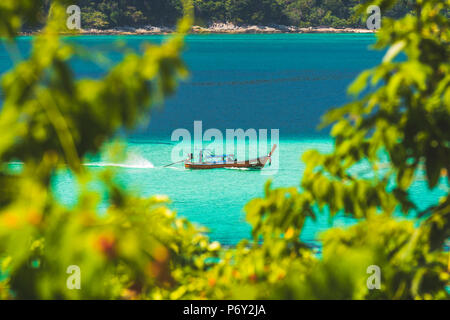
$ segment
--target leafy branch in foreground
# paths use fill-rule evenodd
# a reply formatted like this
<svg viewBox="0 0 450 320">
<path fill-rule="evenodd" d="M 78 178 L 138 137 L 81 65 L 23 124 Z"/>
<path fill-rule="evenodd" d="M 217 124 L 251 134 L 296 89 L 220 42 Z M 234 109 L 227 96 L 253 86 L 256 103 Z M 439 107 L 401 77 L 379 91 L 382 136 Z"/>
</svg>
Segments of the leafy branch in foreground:
<svg viewBox="0 0 450 320">
<path fill-rule="evenodd" d="M 95 152 L 120 128 L 131 128 L 148 112 L 152 102 L 173 92 L 178 78 L 187 74 L 180 57 L 184 34 L 189 28 L 189 18 L 180 24 L 180 33 L 160 46 L 148 46 L 142 55 L 129 54 L 103 78 L 75 80 L 68 63 L 77 53 L 73 46 L 60 40 L 56 32 L 62 24 L 64 1 L 54 1 L 47 29 L 34 40 L 30 58 L 18 64 L 1 79 L 5 97 L 0 116 L 1 141 L 0 146 L 0 298 L 5 299 L 23 298 L 36 299 L 187 299 L 271 298 L 276 299 L 377 299 L 448 299 L 449 255 L 442 247 L 449 236 L 449 131 L 449 29 L 445 14 L 449 7 L 449 1 L 417 0 L 416 15 L 408 15 L 398 21 L 385 19 L 378 35 L 377 48 L 389 48 L 383 62 L 377 67 L 362 74 L 349 89 L 356 101 L 326 114 L 325 125 L 333 124 L 332 134 L 335 139 L 335 150 L 326 156 L 314 150 L 306 153 L 304 159 L 308 165 L 300 187 L 273 189 L 267 184 L 264 198 L 252 200 L 246 207 L 248 221 L 253 227 L 253 239 L 228 249 L 209 241 L 202 230 L 179 218 L 166 206 L 167 198 L 160 196 L 144 199 L 130 195 L 114 183 L 114 173 L 109 171 L 91 172 L 79 165 L 87 152 Z M 322 238 L 323 248 L 321 257 L 301 242 L 300 237 L 305 220 L 326 213 L 351 215 L 359 221 L 348 229 L 331 228 Z M 76 205 L 72 208 L 63 207 L 55 201 L 49 180 L 62 168 L 70 169 L 77 179 L 80 187 Z M 440 184 L 448 189 L 441 201 L 428 208 L 419 208 L 410 198 L 411 185 L 422 171 L 430 189 Z M 18 0 L 12 11 L 0 5 L 2 35 L 11 36 L 20 29 L 17 17 L 27 16 L 30 1 Z M 70 265 L 79 265 L 82 270 L 81 290 L 68 290 L 66 269 Z M 382 271 L 381 290 L 368 290 L 366 267 L 378 265 Z M 401 211 L 424 216 L 408 220 L 396 217 Z M 90 181 L 102 182 L 103 193 L 91 190 Z M 107 197 L 108 206 L 103 213 L 98 209 L 101 197 Z M 396 1 L 380 0 L 374 3 L 388 8 Z M 11 161 L 23 162 L 17 170 L 11 170 Z M 369 171 L 363 179 L 357 174 L 361 168 Z"/>
<path fill-rule="evenodd" d="M 190 27 L 189 13 L 179 26 L 179 32 L 160 46 L 147 45 L 142 55 L 128 54 L 100 80 L 88 79 L 75 80 L 68 63 L 76 51 L 72 45 L 59 39 L 58 33 L 65 24 L 65 1 L 53 1 L 47 26 L 41 35 L 34 38 L 31 56 L 2 77 L 4 99 L 0 120 L 2 139 L 0 150 L 2 169 L 0 178 L 1 194 L 0 224 L 1 296 L 15 298 L 118 298 L 152 292 L 148 287 L 174 287 L 177 276 L 170 271 L 177 268 L 197 270 L 204 268 L 203 256 L 214 255 L 204 235 L 185 220 L 176 218 L 164 205 L 167 201 L 156 198 L 138 199 L 128 195 L 115 185 L 107 172 L 95 179 L 103 181 L 109 207 L 103 217 L 98 212 L 99 196 L 86 187 L 93 176 L 80 166 L 80 160 L 89 152 L 95 152 L 121 128 L 132 128 L 155 101 L 173 93 L 178 78 L 187 76 L 187 71 L 179 55 L 183 47 L 183 35 Z M 54 199 L 49 182 L 58 168 L 66 164 L 75 173 L 82 189 L 78 203 L 73 209 L 62 208 Z M 83 291 L 69 291 L 65 284 L 67 266 L 74 264 L 83 269 Z M 19 27 L 15 25 L 17 16 L 2 10 L 8 30 L 18 31 Z M 19 161 L 23 163 L 19 171 L 12 172 L 7 164 L 12 161 Z M 17 8 L 27 7 L 29 1 L 16 2 Z M 18 10 L 27 15 L 28 11 Z M 187 13 L 191 10 L 187 3 Z"/>
<path fill-rule="evenodd" d="M 302 197 L 312 198 L 311 205 L 326 207 L 332 214 L 343 213 L 366 219 L 341 236 L 335 229 L 327 234 L 324 246 L 324 258 L 330 245 L 334 248 L 330 253 L 335 256 L 337 243 L 352 250 L 362 244 L 361 248 L 370 248 L 371 238 L 378 239 L 380 249 L 384 250 L 383 255 L 372 260 L 393 277 L 385 280 L 385 286 L 379 296 L 386 298 L 422 298 L 446 296 L 444 287 L 448 280 L 447 260 L 448 254 L 443 253 L 444 242 L 450 237 L 450 200 L 448 195 L 450 156 L 450 95 L 449 82 L 450 78 L 449 23 L 445 15 L 449 7 L 449 1 L 416 1 L 415 15 L 408 15 L 397 21 L 385 19 L 375 47 L 379 49 L 389 48 L 382 62 L 377 68 L 363 72 L 348 90 L 353 96 L 362 95 L 359 99 L 343 107 L 330 111 L 325 117 L 324 125 L 333 124 L 332 134 L 335 139 L 335 151 L 329 155 L 323 155 L 313 150 L 304 155 L 307 168 L 302 181 L 303 192 Z M 411 186 L 418 174 L 425 173 L 428 186 L 431 190 L 439 184 L 446 187 L 446 195 L 437 203 L 423 212 L 412 201 L 410 196 Z M 398 210 L 419 215 L 426 213 L 425 219 L 417 220 L 419 228 L 408 231 L 402 241 L 396 235 L 395 225 L 399 228 L 398 232 L 405 233 L 405 222 L 399 222 L 391 217 Z M 370 167 L 371 178 L 363 179 L 352 173 L 361 166 Z M 383 236 L 383 225 L 390 226 L 392 239 Z M 375 4 L 386 7 L 392 6 L 393 1 L 374 1 Z M 370 251 L 375 255 L 378 250 L 374 246 Z M 394 241 L 399 242 L 395 246 L 387 244 Z M 407 58 L 398 57 L 402 52 Z M 372 234 L 366 233 L 369 227 Z"/>
<path fill-rule="evenodd" d="M 264 199 L 253 200 L 247 205 L 248 219 L 265 242 L 246 255 L 250 256 L 265 247 L 276 248 L 278 243 L 282 243 L 285 249 L 281 256 L 292 253 L 301 262 L 303 249 L 290 253 L 287 249 L 292 241 L 297 242 L 305 217 L 315 217 L 320 211 L 351 216 L 361 221 L 347 230 L 331 229 L 323 236 L 323 258 L 306 271 L 297 270 L 303 281 L 295 281 L 290 277 L 278 298 L 358 298 L 412 299 L 449 298 L 445 288 L 449 280 L 449 254 L 444 252 L 444 245 L 450 236 L 450 200 L 448 192 L 450 173 L 450 96 L 449 81 L 450 77 L 449 24 L 445 14 L 449 8 L 449 1 L 419 0 L 416 4 L 416 15 L 408 15 L 398 21 L 384 19 L 375 47 L 379 49 L 389 48 L 380 66 L 362 73 L 348 90 L 358 99 L 343 107 L 332 110 L 324 118 L 324 125 L 334 124 L 331 133 L 335 140 L 335 150 L 330 154 L 322 154 L 314 150 L 305 153 L 303 159 L 307 165 L 301 184 L 302 190 L 288 189 L 271 190 L 269 185 Z M 412 184 L 423 171 L 430 190 L 439 184 L 445 188 L 447 194 L 429 208 L 418 208 L 410 198 Z M 383 276 L 381 291 L 371 291 L 366 288 L 366 268 L 372 265 L 380 266 Z M 273 297 L 273 292 L 268 288 L 254 290 L 257 298 Z M 413 221 L 404 221 L 394 216 L 401 212 L 417 216 Z M 391 7 L 395 1 L 373 1 L 381 7 Z M 369 178 L 362 178 L 358 173 L 361 169 L 369 170 L 363 175 Z M 399 57 L 400 53 L 406 54 L 406 58 Z"/>
</svg>

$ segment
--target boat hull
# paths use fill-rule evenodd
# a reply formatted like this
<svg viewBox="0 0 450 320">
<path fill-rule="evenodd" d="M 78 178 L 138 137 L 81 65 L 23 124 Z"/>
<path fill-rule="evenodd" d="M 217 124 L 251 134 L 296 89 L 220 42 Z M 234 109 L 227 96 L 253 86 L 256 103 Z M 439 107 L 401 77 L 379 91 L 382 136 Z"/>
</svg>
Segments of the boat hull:
<svg viewBox="0 0 450 320">
<path fill-rule="evenodd" d="M 246 161 L 225 162 L 223 163 L 197 163 L 185 162 L 185 168 L 188 169 L 196 170 L 219 169 L 228 168 L 241 169 L 245 169 L 260 170 L 264 168 L 270 157 L 263 157 L 258 159 Z"/>
</svg>

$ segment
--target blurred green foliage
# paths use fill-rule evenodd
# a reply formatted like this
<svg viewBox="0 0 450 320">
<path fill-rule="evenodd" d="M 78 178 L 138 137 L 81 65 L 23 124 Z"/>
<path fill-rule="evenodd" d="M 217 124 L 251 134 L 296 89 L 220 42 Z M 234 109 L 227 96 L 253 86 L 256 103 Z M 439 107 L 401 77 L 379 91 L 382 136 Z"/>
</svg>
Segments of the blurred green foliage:
<svg viewBox="0 0 450 320">
<path fill-rule="evenodd" d="M 444 289 L 449 282 L 449 253 L 444 251 L 444 243 L 450 236 L 450 206 L 448 193 L 440 201 L 421 213 L 410 200 L 409 189 L 416 176 L 424 170 L 430 189 L 439 183 L 449 185 L 450 155 L 449 23 L 445 16 L 450 1 L 417 0 L 415 15 L 408 15 L 397 21 L 385 19 L 376 45 L 378 49 L 389 48 L 380 65 L 361 74 L 350 88 L 355 100 L 343 107 L 332 110 L 325 116 L 324 125 L 332 125 L 336 149 L 329 155 L 310 150 L 304 157 L 307 167 L 300 187 L 274 189 L 267 183 L 264 198 L 252 200 L 246 207 L 247 219 L 253 228 L 253 241 L 243 241 L 234 248 L 222 248 L 219 243 L 209 241 L 204 230 L 194 226 L 167 208 L 168 199 L 163 196 L 142 199 L 129 194 L 114 182 L 114 172 L 102 171 L 95 174 L 83 168 L 79 161 L 89 152 L 95 152 L 120 128 L 133 128 L 149 111 L 154 102 L 174 92 L 178 80 L 188 74 L 180 56 L 183 46 L 183 37 L 192 22 L 192 5 L 186 4 L 186 16 L 179 25 L 179 32 L 160 46 L 149 45 L 143 54 L 130 53 L 101 79 L 74 80 L 68 61 L 78 53 L 71 43 L 60 41 L 57 33 L 65 30 L 65 2 L 54 0 L 51 7 L 47 25 L 43 33 L 34 38 L 32 55 L 2 77 L 2 88 L 5 97 L 0 116 L 0 164 L 0 299 L 308 299 L 449 299 L 449 293 Z M 346 229 L 332 228 L 322 236 L 323 251 L 320 258 L 299 239 L 306 218 L 315 219 L 323 210 L 349 215 L 358 219 L 358 224 Z M 50 187 L 50 179 L 61 166 L 70 168 L 82 187 L 77 203 L 71 210 L 56 203 Z M 0 5 L 1 35 L 12 38 L 33 11 L 29 8 L 37 1 L 16 0 L 9 6 Z M 66 269 L 72 264 L 81 267 L 81 290 L 68 290 Z M 101 195 L 87 187 L 92 180 L 102 182 L 110 204 L 103 215 L 98 211 Z M 369 290 L 367 268 L 373 264 L 381 268 L 381 290 Z M 370 164 L 370 178 L 362 178 L 353 172 L 362 162 Z M 408 220 L 393 217 L 398 210 L 418 217 Z M 21 170 L 12 172 L 7 165 L 13 161 L 23 162 Z M 376 0 L 381 7 L 391 7 L 395 1 Z M 407 59 L 396 59 L 402 51 Z M 120 155 L 120 146 L 113 154 Z"/>
</svg>

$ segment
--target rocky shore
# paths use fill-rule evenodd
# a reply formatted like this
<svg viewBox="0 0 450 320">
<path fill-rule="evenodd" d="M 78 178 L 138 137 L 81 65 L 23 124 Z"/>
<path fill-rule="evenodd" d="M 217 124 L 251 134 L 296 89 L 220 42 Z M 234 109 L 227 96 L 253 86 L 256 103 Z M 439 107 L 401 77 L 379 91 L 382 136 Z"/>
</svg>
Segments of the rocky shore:
<svg viewBox="0 0 450 320">
<path fill-rule="evenodd" d="M 373 31 L 368 29 L 348 28 L 344 28 L 340 29 L 329 27 L 316 27 L 302 28 L 294 26 L 275 25 L 263 26 L 253 25 L 239 26 L 229 23 L 221 23 L 219 24 L 213 24 L 207 27 L 203 27 L 195 26 L 191 29 L 193 33 L 220 33 L 243 34 L 251 33 L 260 34 L 283 33 L 373 33 Z"/>
<path fill-rule="evenodd" d="M 191 34 L 266 34 L 289 33 L 372 33 L 375 31 L 361 28 L 344 28 L 320 27 L 316 27 L 302 28 L 294 26 L 274 25 L 265 26 L 253 25 L 244 25 L 240 26 L 229 23 L 216 23 L 205 27 L 193 26 L 191 30 Z M 150 35 L 169 34 L 175 31 L 175 27 L 164 27 L 147 26 L 139 28 L 129 27 L 124 27 L 108 29 L 83 29 L 79 32 L 84 35 Z M 40 31 L 32 31 L 28 32 L 23 32 L 22 35 L 28 35 L 37 33 Z"/>
</svg>

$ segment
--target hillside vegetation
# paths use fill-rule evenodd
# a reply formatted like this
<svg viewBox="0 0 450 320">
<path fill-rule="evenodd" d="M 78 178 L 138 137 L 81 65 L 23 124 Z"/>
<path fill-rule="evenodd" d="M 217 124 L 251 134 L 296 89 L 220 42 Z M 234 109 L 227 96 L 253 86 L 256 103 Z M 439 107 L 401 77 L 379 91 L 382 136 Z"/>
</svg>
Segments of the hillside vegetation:
<svg viewBox="0 0 450 320">
<path fill-rule="evenodd" d="M 333 149 L 329 154 L 312 149 L 303 154 L 304 174 L 298 173 L 298 184 L 291 187 L 276 188 L 268 181 L 262 197 L 253 199 L 245 205 L 246 219 L 252 229 L 252 240 L 243 239 L 236 247 L 224 247 L 208 238 L 204 229 L 177 215 L 166 196 L 143 197 L 120 184 L 120 171 L 109 168 L 90 170 L 82 165 L 89 154 L 96 154 L 122 130 L 133 130 L 156 108 L 157 103 L 175 93 L 179 82 L 189 75 L 183 59 L 184 39 L 192 24 L 192 6 L 186 1 L 186 14 L 178 26 L 178 32 L 166 37 L 161 44 L 146 43 L 141 53 L 129 50 L 122 60 L 100 77 L 76 79 L 73 60 L 85 57 L 90 50 L 93 62 L 101 61 L 93 47 L 64 40 L 58 36 L 65 28 L 67 0 L 54 0 L 45 29 L 32 38 L 32 50 L 27 58 L 17 61 L 11 70 L 1 75 L 0 84 L 4 95 L 0 115 L 0 299 L 173 299 L 230 299 L 450 299 L 450 258 L 448 247 L 450 236 L 450 58 L 450 22 L 446 15 L 450 7 L 449 0 L 417 0 L 417 13 L 398 20 L 384 18 L 374 48 L 386 52 L 380 64 L 361 73 L 349 88 L 350 103 L 331 109 L 324 115 L 323 126 L 332 126 Z M 17 35 L 23 21 L 31 21 L 40 5 L 39 0 L 1 0 L 0 5 L 0 36 L 9 40 L 8 48 L 18 47 Z M 322 219 L 341 214 L 358 221 L 351 228 L 333 227 L 320 236 L 321 256 L 300 238 L 308 219 Z M 72 206 L 67 207 L 58 202 L 52 182 L 62 170 L 71 174 L 79 187 Z M 418 181 L 422 181 L 423 191 L 446 190 L 438 200 L 417 204 L 412 196 Z M 109 148 L 111 162 L 123 161 L 123 145 L 118 142 Z M 396 0 L 375 0 L 371 3 L 386 7 L 394 5 Z M 354 173 L 362 165 L 368 170 L 363 176 Z"/>
<path fill-rule="evenodd" d="M 195 24 L 202 26 L 219 22 L 229 22 L 239 25 L 245 24 L 258 25 L 268 25 L 272 24 L 287 25 L 302 27 L 327 26 L 338 28 L 343 27 L 360 27 L 366 25 L 360 20 L 361 15 L 355 16 L 355 11 L 362 3 L 358 0 L 194 0 L 195 18 Z M 160 26 L 173 26 L 182 15 L 182 5 L 181 0 L 81 0 L 75 1 L 82 9 L 82 28 L 110 28 L 128 26 L 138 27 L 147 25 Z M 392 8 L 382 14 L 395 18 L 400 17 L 413 8 L 413 0 L 401 0 Z"/>
</svg>

